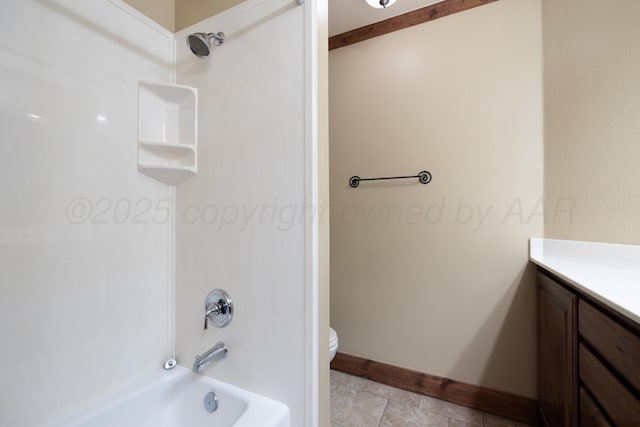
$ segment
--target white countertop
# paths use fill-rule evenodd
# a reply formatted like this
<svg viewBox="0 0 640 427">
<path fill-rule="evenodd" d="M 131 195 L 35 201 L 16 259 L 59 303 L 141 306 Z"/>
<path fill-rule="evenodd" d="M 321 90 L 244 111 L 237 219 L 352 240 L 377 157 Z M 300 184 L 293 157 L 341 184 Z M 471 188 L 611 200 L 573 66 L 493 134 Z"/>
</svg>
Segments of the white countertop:
<svg viewBox="0 0 640 427">
<path fill-rule="evenodd" d="M 571 284 L 581 291 L 640 324 L 640 246 L 533 238 L 530 241 L 530 260 Z"/>
</svg>

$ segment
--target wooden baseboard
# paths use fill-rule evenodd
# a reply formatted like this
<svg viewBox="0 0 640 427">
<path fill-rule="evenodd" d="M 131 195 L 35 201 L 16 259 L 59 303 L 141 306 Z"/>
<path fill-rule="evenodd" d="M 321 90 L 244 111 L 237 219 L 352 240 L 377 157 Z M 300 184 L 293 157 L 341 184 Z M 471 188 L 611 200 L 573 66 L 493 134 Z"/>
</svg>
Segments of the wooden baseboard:
<svg viewBox="0 0 640 427">
<path fill-rule="evenodd" d="M 514 394 L 431 375 L 370 360 L 341 353 L 337 353 L 331 364 L 332 369 L 359 376 L 384 384 L 444 400 L 453 403 L 507 418 L 532 425 L 538 425 L 538 413 L 536 400 Z"/>
</svg>

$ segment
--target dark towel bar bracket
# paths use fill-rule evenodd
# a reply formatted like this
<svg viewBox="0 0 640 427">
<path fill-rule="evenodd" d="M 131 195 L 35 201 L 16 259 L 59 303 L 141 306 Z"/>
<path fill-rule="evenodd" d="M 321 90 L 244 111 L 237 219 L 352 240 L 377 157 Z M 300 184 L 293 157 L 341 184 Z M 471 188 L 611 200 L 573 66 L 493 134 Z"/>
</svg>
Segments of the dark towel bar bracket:
<svg viewBox="0 0 640 427">
<path fill-rule="evenodd" d="M 413 176 L 402 176 L 390 177 L 368 178 L 361 178 L 358 176 L 352 176 L 349 180 L 349 185 L 354 188 L 358 187 L 361 181 L 389 180 L 396 179 L 403 179 L 418 178 L 420 183 L 424 184 L 428 184 L 432 180 L 432 176 L 430 172 L 426 171 L 420 171 L 417 175 Z"/>
</svg>

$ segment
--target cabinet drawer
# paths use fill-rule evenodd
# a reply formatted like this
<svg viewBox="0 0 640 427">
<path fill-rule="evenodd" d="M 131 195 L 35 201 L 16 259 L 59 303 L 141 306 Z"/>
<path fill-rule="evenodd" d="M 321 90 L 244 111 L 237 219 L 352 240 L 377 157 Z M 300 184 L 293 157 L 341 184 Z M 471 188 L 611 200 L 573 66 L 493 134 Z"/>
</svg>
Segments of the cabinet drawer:
<svg viewBox="0 0 640 427">
<path fill-rule="evenodd" d="M 583 300 L 579 301 L 579 334 L 625 378 L 638 390 L 640 390 L 640 338 L 623 326 Z"/>
<path fill-rule="evenodd" d="M 640 401 L 622 384 L 615 377 L 585 346 L 581 344 L 579 351 L 580 366 L 579 371 L 580 378 L 584 384 L 614 423 L 619 426 L 632 426 L 637 425 L 640 412 Z"/>
<path fill-rule="evenodd" d="M 612 427 L 604 415 L 588 393 L 582 387 L 580 390 L 580 418 L 579 425 L 582 427 Z"/>
</svg>

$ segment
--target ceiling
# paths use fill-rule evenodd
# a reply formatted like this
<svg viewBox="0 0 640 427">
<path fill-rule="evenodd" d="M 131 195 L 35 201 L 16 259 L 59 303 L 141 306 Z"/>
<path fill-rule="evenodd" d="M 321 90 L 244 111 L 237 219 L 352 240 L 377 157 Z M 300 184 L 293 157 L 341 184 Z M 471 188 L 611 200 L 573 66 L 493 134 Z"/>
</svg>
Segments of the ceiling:
<svg viewBox="0 0 640 427">
<path fill-rule="evenodd" d="M 392 17 L 433 4 L 437 3 L 442 0 L 399 0 L 391 6 L 385 9 L 377 9 L 368 5 L 365 0 L 328 0 L 329 6 L 329 36 L 333 36 L 338 34 Z"/>
</svg>

